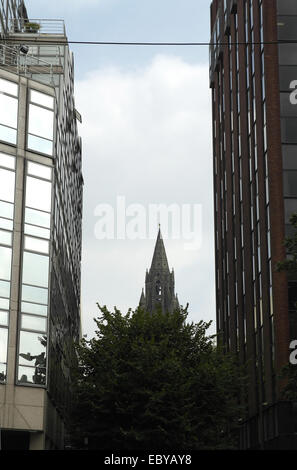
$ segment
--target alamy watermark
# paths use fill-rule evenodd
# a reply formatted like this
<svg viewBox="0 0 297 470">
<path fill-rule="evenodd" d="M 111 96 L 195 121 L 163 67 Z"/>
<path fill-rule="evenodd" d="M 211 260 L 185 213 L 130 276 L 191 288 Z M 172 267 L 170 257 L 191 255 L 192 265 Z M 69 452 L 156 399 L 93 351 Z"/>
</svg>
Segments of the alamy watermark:
<svg viewBox="0 0 297 470">
<path fill-rule="evenodd" d="M 294 81 L 291 81 L 289 88 L 294 90 L 290 93 L 290 102 L 292 105 L 296 105 L 297 103 L 297 80 L 292 80 Z"/>
<path fill-rule="evenodd" d="M 94 211 L 94 216 L 98 218 L 94 228 L 94 232 L 96 239 L 100 240 L 107 239 L 111 240 L 116 239 L 120 240 L 155 239 L 158 226 L 160 226 L 163 239 L 170 238 L 174 240 L 185 240 L 184 247 L 187 250 L 197 250 L 201 248 L 202 242 L 202 204 L 181 204 L 173 203 L 168 205 L 164 204 L 148 204 L 147 206 L 138 203 L 134 203 L 127 205 L 125 196 L 117 196 L 115 206 L 104 203 L 97 205 Z"/>
<path fill-rule="evenodd" d="M 289 359 L 289 361 L 292 365 L 296 365 L 297 363 L 297 340 L 294 340 L 290 342 L 290 349 L 294 350 L 290 353 Z"/>
</svg>

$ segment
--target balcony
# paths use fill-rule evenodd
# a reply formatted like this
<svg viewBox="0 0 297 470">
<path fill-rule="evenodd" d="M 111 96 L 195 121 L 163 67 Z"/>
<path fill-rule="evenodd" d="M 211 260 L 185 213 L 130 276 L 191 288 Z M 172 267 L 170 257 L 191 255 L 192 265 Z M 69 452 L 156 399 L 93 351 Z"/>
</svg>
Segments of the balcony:
<svg viewBox="0 0 297 470">
<path fill-rule="evenodd" d="M 25 35 L 37 37 L 40 36 L 61 36 L 66 37 L 66 32 L 65 25 L 63 20 L 51 19 L 32 19 L 28 20 L 24 19 L 10 19 L 9 35 L 17 36 L 22 35 L 22 37 Z"/>
<path fill-rule="evenodd" d="M 45 61 L 40 58 L 29 53 L 27 49 L 25 49 L 25 53 L 22 52 L 22 48 L 19 46 L 14 46 L 0 45 L 0 67 L 7 70 L 41 82 L 50 85 L 54 85 L 54 73 L 58 72 L 58 67 Z M 59 72 L 64 69 L 60 68 Z"/>
</svg>

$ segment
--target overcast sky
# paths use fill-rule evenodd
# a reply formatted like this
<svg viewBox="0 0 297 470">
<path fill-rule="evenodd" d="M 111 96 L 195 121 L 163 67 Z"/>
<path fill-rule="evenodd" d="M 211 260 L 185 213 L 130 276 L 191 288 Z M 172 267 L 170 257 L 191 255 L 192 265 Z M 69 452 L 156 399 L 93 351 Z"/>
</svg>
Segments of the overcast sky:
<svg viewBox="0 0 297 470">
<path fill-rule="evenodd" d="M 146 269 L 150 267 L 158 226 L 149 227 L 152 235 L 141 239 L 98 239 L 97 231 L 101 204 L 109 205 L 117 217 L 117 200 L 125 201 L 126 207 L 136 204 L 148 214 L 149 205 L 156 204 L 201 207 L 202 216 L 196 229 L 197 235 L 202 236 L 200 246 L 194 250 L 187 249 L 185 238 L 174 239 L 170 229 L 167 236 L 163 234 L 169 265 L 175 272 L 176 291 L 182 306 L 189 302 L 189 320 L 215 320 L 213 215 L 211 107 L 208 72 L 208 46 L 175 47 L 72 45 L 75 56 L 75 105 L 84 118 L 79 130 L 83 140 L 84 203 L 82 277 L 82 317 L 83 333 L 91 337 L 95 327 L 93 317 L 97 316 L 96 302 L 109 307 L 117 306 L 123 313 L 137 306 L 144 283 Z M 60 18 L 65 20 L 69 41 L 176 42 L 209 42 L 209 0 L 52 0 L 48 2 L 37 0 L 25 0 L 30 18 Z"/>
</svg>

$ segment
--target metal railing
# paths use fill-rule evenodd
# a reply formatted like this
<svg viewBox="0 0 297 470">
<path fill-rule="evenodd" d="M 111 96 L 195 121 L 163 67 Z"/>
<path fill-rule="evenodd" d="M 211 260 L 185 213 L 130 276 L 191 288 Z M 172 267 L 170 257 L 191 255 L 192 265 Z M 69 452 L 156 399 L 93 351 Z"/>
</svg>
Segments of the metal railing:
<svg viewBox="0 0 297 470">
<path fill-rule="evenodd" d="M 12 34 L 19 34 L 17 33 L 26 34 L 36 34 L 41 35 L 45 34 L 54 35 L 61 35 L 66 36 L 66 32 L 64 20 L 52 19 L 32 19 L 28 20 L 20 19 L 11 19 L 9 33 Z"/>
<path fill-rule="evenodd" d="M 0 45 L 0 67 L 25 76 L 28 78 L 33 78 L 44 83 L 54 85 L 53 72 L 53 65 L 41 59 L 37 56 L 34 56 L 28 53 L 21 53 L 21 46 L 16 46 L 12 47 L 2 44 L 4 45 Z"/>
</svg>

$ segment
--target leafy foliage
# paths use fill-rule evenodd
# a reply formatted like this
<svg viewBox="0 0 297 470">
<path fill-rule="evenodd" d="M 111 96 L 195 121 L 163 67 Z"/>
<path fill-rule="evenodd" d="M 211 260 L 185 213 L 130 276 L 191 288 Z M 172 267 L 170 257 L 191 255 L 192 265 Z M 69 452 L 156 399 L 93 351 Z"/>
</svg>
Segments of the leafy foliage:
<svg viewBox="0 0 297 470">
<path fill-rule="evenodd" d="M 90 448 L 119 449 L 193 449 L 232 448 L 236 445 L 229 430 L 239 418 L 239 408 L 237 402 L 237 396 L 240 385 L 240 377 L 239 370 L 233 358 L 220 352 L 214 345 L 213 337 L 207 337 L 206 332 L 211 324 L 201 321 L 196 324 L 186 322 L 187 309 L 171 314 L 164 314 L 160 312 L 149 314 L 139 309 L 134 312 L 130 310 L 125 316 L 119 311 L 109 312 L 106 307 L 99 307 L 101 314 L 95 321 L 97 325 L 96 337 L 87 342 L 84 338 L 77 349 L 80 363 L 79 369 L 74 371 L 76 387 L 76 403 L 72 423 L 74 440 L 84 436 L 88 437 Z"/>
</svg>

